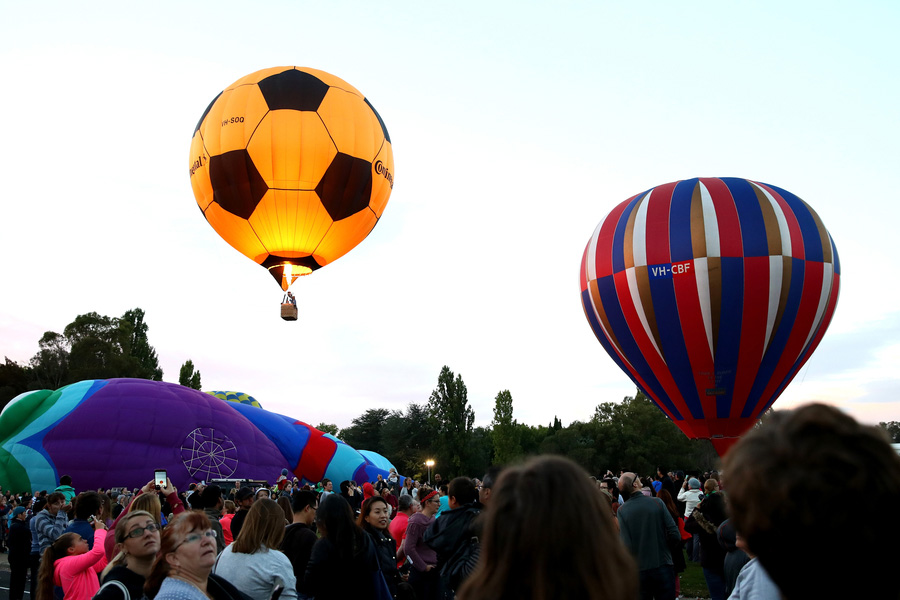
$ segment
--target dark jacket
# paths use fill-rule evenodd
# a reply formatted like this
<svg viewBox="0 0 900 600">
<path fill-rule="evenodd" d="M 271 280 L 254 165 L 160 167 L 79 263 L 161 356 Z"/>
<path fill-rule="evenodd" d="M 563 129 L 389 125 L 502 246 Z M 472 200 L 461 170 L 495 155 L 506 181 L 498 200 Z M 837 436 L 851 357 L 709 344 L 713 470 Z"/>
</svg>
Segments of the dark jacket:
<svg viewBox="0 0 900 600">
<path fill-rule="evenodd" d="M 724 561 L 724 567 L 726 588 L 726 597 L 730 596 L 735 586 L 739 574 L 742 568 L 750 561 L 750 557 L 736 545 L 736 532 L 730 519 L 723 522 L 718 528 L 717 533 L 718 541 L 726 553 Z"/>
<path fill-rule="evenodd" d="M 139 600 L 143 595 L 143 587 L 145 582 L 145 578 L 124 566 L 118 566 L 111 569 L 101 583 L 101 590 L 91 600 L 123 600 L 125 597 L 120 588 L 114 585 L 108 585 L 103 588 L 103 585 L 110 581 L 119 581 L 125 586 L 129 593 L 132 600 Z"/>
<path fill-rule="evenodd" d="M 327 538 L 320 538 L 313 547 L 301 588 L 301 592 L 318 600 L 343 600 L 350 598 L 357 600 L 370 600 L 375 598 L 373 574 L 379 569 L 374 547 L 369 536 L 362 534 L 363 546 L 350 560 L 343 559 L 334 543 Z"/>
<path fill-rule="evenodd" d="M 679 545 L 681 540 L 679 529 L 662 500 L 636 493 L 630 496 L 617 512 L 621 539 L 635 559 L 639 571 L 659 568 L 664 565 L 674 565 L 670 548 Z"/>
<path fill-rule="evenodd" d="M 231 521 L 231 530 L 233 539 L 237 539 L 239 532 L 242 527 L 248 513 L 250 509 L 245 509 L 241 508 L 236 511 Z"/>
<path fill-rule="evenodd" d="M 702 567 L 724 576 L 724 567 L 725 551 L 719 543 L 717 535 L 718 526 L 727 519 L 724 497 L 721 493 L 716 492 L 708 496 L 695 508 L 690 517 L 685 523 L 685 530 L 690 533 L 699 535 L 700 545 L 700 561 Z"/>
<path fill-rule="evenodd" d="M 445 512 L 429 526 L 423 537 L 423 541 L 437 553 L 437 568 L 440 574 L 439 594 L 444 597 L 452 597 L 453 593 L 471 572 L 474 568 L 480 551 L 479 532 L 481 505 L 475 502 Z"/>
<path fill-rule="evenodd" d="M 401 580 L 399 569 L 397 568 L 396 543 L 392 537 L 366 524 L 365 530 L 374 544 L 379 566 L 385 578 L 392 596 L 397 597 L 398 585 Z"/>
<path fill-rule="evenodd" d="M 30 559 L 32 543 L 31 533 L 28 521 L 22 521 L 14 518 L 9 528 L 7 545 L 9 550 L 8 559 L 9 563 L 27 563 Z"/>
<path fill-rule="evenodd" d="M 290 559 L 297 582 L 296 587 L 299 595 L 313 547 L 317 540 L 317 535 L 310 527 L 303 523 L 294 523 L 286 527 L 284 538 L 279 549 Z"/>
</svg>

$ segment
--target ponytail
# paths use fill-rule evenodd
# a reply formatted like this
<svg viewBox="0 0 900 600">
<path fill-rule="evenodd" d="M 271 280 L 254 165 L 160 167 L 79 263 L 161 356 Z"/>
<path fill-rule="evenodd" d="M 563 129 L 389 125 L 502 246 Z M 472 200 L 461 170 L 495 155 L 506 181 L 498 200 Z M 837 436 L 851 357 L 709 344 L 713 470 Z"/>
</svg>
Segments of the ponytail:
<svg viewBox="0 0 900 600">
<path fill-rule="evenodd" d="M 55 561 L 68 555 L 68 548 L 70 548 L 75 540 L 76 534 L 72 533 L 64 533 L 57 538 L 44 552 L 42 556 L 38 577 L 38 587 L 36 596 L 36 600 L 54 600 L 54 587 Z"/>
</svg>

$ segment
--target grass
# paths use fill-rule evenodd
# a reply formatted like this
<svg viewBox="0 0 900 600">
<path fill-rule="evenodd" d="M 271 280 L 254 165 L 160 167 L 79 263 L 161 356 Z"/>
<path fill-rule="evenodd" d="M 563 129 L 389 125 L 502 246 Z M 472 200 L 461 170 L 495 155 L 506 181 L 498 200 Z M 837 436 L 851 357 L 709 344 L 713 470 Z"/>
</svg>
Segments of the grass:
<svg viewBox="0 0 900 600">
<path fill-rule="evenodd" d="M 692 562 L 691 560 L 686 559 L 686 571 L 680 574 L 681 584 L 681 594 L 686 598 L 710 598 L 702 569 L 699 563 Z"/>
</svg>

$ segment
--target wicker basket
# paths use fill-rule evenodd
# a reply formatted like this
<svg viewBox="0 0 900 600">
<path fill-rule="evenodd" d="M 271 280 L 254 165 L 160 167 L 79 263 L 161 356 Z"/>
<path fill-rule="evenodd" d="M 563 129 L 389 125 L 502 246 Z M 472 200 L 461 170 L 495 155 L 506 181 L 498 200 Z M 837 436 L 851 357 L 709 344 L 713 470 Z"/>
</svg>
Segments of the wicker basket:
<svg viewBox="0 0 900 600">
<path fill-rule="evenodd" d="M 298 311 L 297 306 L 291 303 L 283 303 L 281 306 L 281 319 L 288 321 L 296 321 L 298 317 Z"/>
</svg>

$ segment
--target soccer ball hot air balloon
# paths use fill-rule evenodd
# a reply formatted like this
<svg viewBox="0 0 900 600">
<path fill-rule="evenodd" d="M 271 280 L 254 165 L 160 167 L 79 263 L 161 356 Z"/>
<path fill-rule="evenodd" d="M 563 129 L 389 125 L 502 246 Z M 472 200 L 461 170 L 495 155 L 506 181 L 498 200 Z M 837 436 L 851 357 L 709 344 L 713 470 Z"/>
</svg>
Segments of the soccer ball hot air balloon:
<svg viewBox="0 0 900 600">
<path fill-rule="evenodd" d="M 391 140 L 383 121 L 367 98 L 347 82 L 322 71 L 297 67 L 278 67 L 262 70 L 242 78 L 221 92 L 205 110 L 194 132 L 190 152 L 190 178 L 196 201 L 212 228 L 235 249 L 270 271 L 285 292 L 297 278 L 328 264 L 347 253 L 367 236 L 381 217 L 393 187 L 394 170 Z"/>
<path fill-rule="evenodd" d="M 581 297 L 587 319 L 604 349 L 631 379 L 689 438 L 710 438 L 721 456 L 771 406 L 818 346 L 833 316 L 839 293 L 840 266 L 834 242 L 816 213 L 801 198 L 774 186 L 737 178 L 697 178 L 658 186 L 622 202 L 597 226 L 583 254 L 580 273 Z"/>
</svg>

